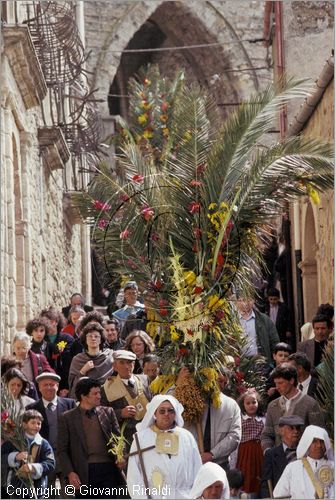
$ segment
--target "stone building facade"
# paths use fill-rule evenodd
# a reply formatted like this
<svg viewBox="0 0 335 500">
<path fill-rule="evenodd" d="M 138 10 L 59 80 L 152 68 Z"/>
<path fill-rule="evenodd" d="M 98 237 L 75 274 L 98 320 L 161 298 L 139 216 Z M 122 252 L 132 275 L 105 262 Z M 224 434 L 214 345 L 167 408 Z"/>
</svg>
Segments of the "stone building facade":
<svg viewBox="0 0 335 500">
<path fill-rule="evenodd" d="M 72 174 L 71 153 L 66 139 L 60 127 L 51 122 L 49 103 L 49 89 L 27 22 L 27 2 L 1 2 L 2 11 L 1 48 L 1 163 L 2 167 L 1 184 L 1 262 L 2 352 L 8 352 L 11 338 L 16 331 L 24 329 L 26 322 L 34 317 L 41 309 L 50 305 L 61 307 L 67 304 L 70 296 L 74 291 L 81 291 L 90 299 L 91 291 L 89 230 L 75 216 L 69 195 L 70 181 Z"/>
<path fill-rule="evenodd" d="M 272 2 L 266 2 L 265 31 L 270 41 L 274 63 L 274 74 L 276 78 L 282 70 L 299 78 L 306 78 L 315 83 L 307 100 L 294 103 L 286 110 L 281 123 L 281 132 L 283 136 L 301 134 L 306 136 L 332 142 L 334 138 L 334 98 L 333 83 L 334 61 L 332 54 L 333 48 L 334 3 L 329 1 L 312 1 Z M 320 195 L 320 205 L 314 205 L 308 197 L 303 198 L 288 207 L 288 215 L 292 270 L 292 303 L 295 313 L 297 341 L 299 339 L 299 328 L 303 323 L 312 319 L 319 304 L 328 302 L 334 304 L 334 262 L 333 229 L 334 220 L 333 205 L 333 190 Z"/>
</svg>

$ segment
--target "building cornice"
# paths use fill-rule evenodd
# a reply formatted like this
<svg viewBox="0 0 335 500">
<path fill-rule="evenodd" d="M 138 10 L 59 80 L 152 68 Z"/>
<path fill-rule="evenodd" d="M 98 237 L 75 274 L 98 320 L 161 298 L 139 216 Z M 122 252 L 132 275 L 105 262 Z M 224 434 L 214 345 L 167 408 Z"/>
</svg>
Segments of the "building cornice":
<svg viewBox="0 0 335 500">
<path fill-rule="evenodd" d="M 39 105 L 47 94 L 47 87 L 43 73 L 37 57 L 33 42 L 30 34 L 29 29 L 26 25 L 12 25 L 4 24 L 2 28 L 2 32 L 4 48 L 4 52 L 7 57 L 15 79 L 21 94 L 24 104 L 27 109 Z"/>
<path fill-rule="evenodd" d="M 70 152 L 65 140 L 64 136 L 60 128 L 51 126 L 49 127 L 43 127 L 38 129 L 38 139 L 41 153 L 44 159 L 52 170 L 57 169 L 63 169 L 70 156 Z"/>
</svg>

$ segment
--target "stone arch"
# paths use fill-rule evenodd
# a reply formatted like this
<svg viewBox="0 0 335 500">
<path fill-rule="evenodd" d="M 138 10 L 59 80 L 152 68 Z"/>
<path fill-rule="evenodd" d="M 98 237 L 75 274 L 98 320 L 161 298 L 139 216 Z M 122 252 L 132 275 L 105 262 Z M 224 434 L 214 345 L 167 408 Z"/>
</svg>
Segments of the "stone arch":
<svg viewBox="0 0 335 500">
<path fill-rule="evenodd" d="M 91 9 L 89 2 L 85 6 L 85 14 L 87 22 L 86 34 L 87 48 L 92 50 L 89 68 L 92 72 L 91 87 L 98 90 L 96 95 L 102 99 L 101 111 L 103 116 L 107 118 L 106 97 L 110 92 L 110 86 L 114 80 L 121 63 L 121 53 L 147 22 L 155 23 L 165 35 L 171 46 L 228 42 L 227 45 L 217 45 L 210 50 L 202 49 L 182 51 L 182 58 L 193 70 L 195 79 L 206 86 L 210 84 L 210 76 L 222 73 L 222 79 L 210 90 L 219 100 L 236 101 L 249 95 L 250 91 L 258 88 L 258 80 L 255 72 L 251 72 L 250 77 L 243 73 L 243 82 L 235 72 L 223 72 L 243 65 L 253 66 L 246 49 L 239 40 L 242 32 L 235 29 L 232 21 L 240 11 L 240 5 L 231 8 L 231 2 L 223 1 L 219 11 L 212 1 L 191 3 L 166 1 L 164 2 L 148 2 L 134 3 L 126 2 L 116 11 L 112 3 L 96 2 Z"/>
<path fill-rule="evenodd" d="M 16 306 L 17 316 L 16 327 L 20 329 L 24 328 L 26 323 L 26 301 L 25 278 L 25 252 L 26 244 L 25 240 L 26 234 L 26 229 L 23 216 L 22 199 L 22 179 L 19 154 L 16 140 L 14 134 L 12 136 L 13 153 L 14 197 L 15 230 L 15 265 L 16 269 L 15 278 L 15 284 Z"/>
<path fill-rule="evenodd" d="M 305 320 L 307 321 L 311 320 L 315 313 L 319 304 L 319 294 L 318 285 L 319 281 L 318 276 L 318 268 L 316 256 L 317 250 L 317 235 L 316 220 L 313 208 L 310 202 L 308 203 L 303 215 L 302 261 L 300 265 L 302 271 L 303 293 Z"/>
</svg>

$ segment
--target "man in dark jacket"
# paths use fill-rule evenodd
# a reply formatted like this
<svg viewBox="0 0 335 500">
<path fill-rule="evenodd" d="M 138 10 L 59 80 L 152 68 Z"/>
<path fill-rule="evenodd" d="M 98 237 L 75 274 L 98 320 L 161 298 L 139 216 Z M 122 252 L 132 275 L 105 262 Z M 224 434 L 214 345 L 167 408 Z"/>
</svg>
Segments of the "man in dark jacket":
<svg viewBox="0 0 335 500">
<path fill-rule="evenodd" d="M 62 415 L 59 420 L 57 450 L 57 459 L 64 476 L 68 481 L 67 493 L 69 494 L 69 485 L 71 485 L 77 498 L 126 498 L 126 485 L 119 469 L 125 465 L 124 461 L 118 462 L 113 454 L 108 452 L 107 444 L 111 438 L 112 434 L 119 437 L 120 431 L 116 417 L 113 409 L 100 406 L 101 397 L 99 383 L 90 378 L 85 377 L 79 380 L 75 392 L 80 405 Z"/>
<path fill-rule="evenodd" d="M 254 300 L 250 298 L 240 297 L 236 304 L 241 325 L 245 333 L 245 336 L 248 342 L 244 354 L 247 356 L 252 357 L 258 355 L 262 355 L 267 359 L 268 363 L 272 363 L 272 354 L 276 345 L 280 340 L 275 326 L 268 316 L 258 311 L 254 308 Z"/>
<path fill-rule="evenodd" d="M 281 417 L 279 421 L 279 431 L 281 436 L 282 442 L 280 445 L 267 450 L 264 457 L 261 488 L 261 498 L 272 498 L 272 492 L 283 472 L 287 464 L 291 461 L 296 460 L 296 449 L 302 433 L 304 422 L 302 418 L 296 415 L 291 415 L 289 416 Z"/>
<path fill-rule="evenodd" d="M 30 404 L 27 408 L 36 410 L 43 416 L 43 420 L 40 432 L 41 436 L 49 442 L 56 456 L 57 446 L 58 424 L 58 419 L 60 415 L 76 406 L 73 399 L 59 397 L 57 394 L 61 377 L 55 373 L 43 372 L 35 379 L 37 380 L 39 391 L 43 397 L 34 403 Z M 61 480 L 61 471 L 56 461 L 56 469 L 48 474 L 48 482 L 49 486 L 55 486 L 55 483 L 58 476 Z M 64 492 L 65 484 L 61 481 L 62 492 Z"/>
<path fill-rule="evenodd" d="M 280 293 L 278 289 L 274 288 L 269 288 L 267 292 L 267 304 L 264 313 L 268 315 L 275 325 L 281 342 L 286 342 L 290 343 L 293 337 L 292 328 L 291 314 L 285 303 L 280 301 Z"/>
</svg>

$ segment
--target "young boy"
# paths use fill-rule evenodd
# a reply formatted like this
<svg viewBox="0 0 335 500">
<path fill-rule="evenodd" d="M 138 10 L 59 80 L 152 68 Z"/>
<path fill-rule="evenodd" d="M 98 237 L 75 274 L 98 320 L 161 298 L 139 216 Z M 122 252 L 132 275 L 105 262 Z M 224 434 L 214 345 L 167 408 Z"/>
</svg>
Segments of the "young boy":
<svg viewBox="0 0 335 500">
<path fill-rule="evenodd" d="M 270 372 L 275 368 L 288 361 L 289 356 L 292 352 L 292 348 L 289 344 L 282 342 L 277 343 L 272 354 L 273 359 L 274 363 L 270 365 Z M 268 403 L 280 396 L 280 395 L 276 389 L 273 381 L 270 377 L 266 385 L 267 395 L 269 396 Z"/>
<path fill-rule="evenodd" d="M 37 410 L 26 410 L 22 416 L 22 424 L 27 442 L 27 451 L 18 451 L 10 442 L 5 442 L 2 446 L 2 459 L 8 467 L 9 471 L 7 475 L 7 492 L 11 498 L 17 498 L 17 489 L 30 488 L 29 495 L 24 498 L 34 498 L 33 486 L 37 497 L 41 498 L 45 496 L 47 484 L 47 474 L 55 469 L 55 459 L 53 451 L 48 441 L 41 437 L 39 433 L 43 419 L 42 415 Z M 32 485 L 29 481 L 29 474 L 32 480 Z"/>
</svg>

